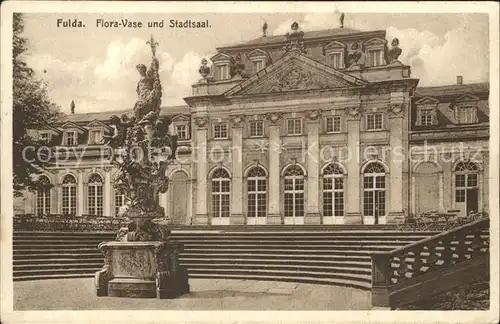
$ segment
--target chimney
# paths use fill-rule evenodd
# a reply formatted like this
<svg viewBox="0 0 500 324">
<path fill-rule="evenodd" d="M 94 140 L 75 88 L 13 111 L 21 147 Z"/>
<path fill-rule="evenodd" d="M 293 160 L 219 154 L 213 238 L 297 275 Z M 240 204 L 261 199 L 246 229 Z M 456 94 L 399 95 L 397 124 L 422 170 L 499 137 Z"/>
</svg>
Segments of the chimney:
<svg viewBox="0 0 500 324">
<path fill-rule="evenodd" d="M 74 114 L 75 112 L 75 104 L 73 100 L 72 99 L 70 106 L 71 114 Z"/>
<path fill-rule="evenodd" d="M 457 75 L 457 85 L 462 85 L 463 83 L 463 78 L 460 74 L 458 77 Z"/>
</svg>

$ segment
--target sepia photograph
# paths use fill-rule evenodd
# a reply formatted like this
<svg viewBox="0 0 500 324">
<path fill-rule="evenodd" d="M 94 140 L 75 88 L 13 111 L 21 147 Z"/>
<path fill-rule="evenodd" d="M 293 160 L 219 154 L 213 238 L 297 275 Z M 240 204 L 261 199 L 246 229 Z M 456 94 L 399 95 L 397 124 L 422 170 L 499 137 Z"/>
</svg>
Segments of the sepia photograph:
<svg viewBox="0 0 500 324">
<path fill-rule="evenodd" d="M 491 323 L 498 321 L 498 216 L 499 196 L 498 5 L 493 3 L 356 3 L 229 3 L 47 2 L 42 6 L 26 1 L 9 1 L 2 6 L 1 209 L 2 219 L 2 323 L 19 323 L 56 321 L 75 322 L 108 321 L 101 311 L 117 311 L 108 320 L 191 323 L 338 322 L 405 321 L 440 321 Z M 166 310 L 178 317 L 159 316 Z"/>
</svg>

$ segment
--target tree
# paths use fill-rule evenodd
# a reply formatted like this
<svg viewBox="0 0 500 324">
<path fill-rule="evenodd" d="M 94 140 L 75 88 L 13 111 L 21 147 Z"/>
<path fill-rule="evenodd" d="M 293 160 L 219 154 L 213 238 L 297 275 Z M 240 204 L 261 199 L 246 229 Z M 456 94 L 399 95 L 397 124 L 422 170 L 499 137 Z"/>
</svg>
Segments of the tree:
<svg viewBox="0 0 500 324">
<path fill-rule="evenodd" d="M 24 190 L 35 190 L 39 184 L 33 176 L 41 173 L 43 168 L 47 166 L 46 157 L 49 153 L 47 150 L 39 150 L 43 143 L 30 135 L 28 130 L 41 128 L 55 121 L 59 114 L 57 106 L 51 100 L 48 95 L 46 84 L 41 80 L 36 78 L 34 71 L 25 63 L 23 54 L 26 54 L 27 48 L 27 40 L 21 36 L 24 29 L 23 16 L 19 13 L 14 13 L 13 18 L 13 135 L 13 184 L 15 196 L 20 196 Z M 37 152 L 44 154 L 41 159 L 37 157 Z"/>
</svg>

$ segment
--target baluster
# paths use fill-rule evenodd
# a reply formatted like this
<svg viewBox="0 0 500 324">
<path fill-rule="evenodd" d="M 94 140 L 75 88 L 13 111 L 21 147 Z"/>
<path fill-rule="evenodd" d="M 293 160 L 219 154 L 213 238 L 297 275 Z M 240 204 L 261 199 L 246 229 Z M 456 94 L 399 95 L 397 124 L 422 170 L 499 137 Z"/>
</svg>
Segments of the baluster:
<svg viewBox="0 0 500 324">
<path fill-rule="evenodd" d="M 413 272 L 412 277 L 415 277 L 421 274 L 422 263 L 422 259 L 421 254 L 422 250 L 420 249 L 418 249 L 413 252 L 414 256 L 414 259 L 412 267 L 413 268 Z"/>
<path fill-rule="evenodd" d="M 443 261 L 443 266 L 450 265 L 452 261 L 453 257 L 453 252 L 451 248 L 451 237 L 444 237 L 442 241 L 443 250 L 441 253 L 441 258 Z"/>
<path fill-rule="evenodd" d="M 483 241 L 481 237 L 481 231 L 479 231 L 474 234 L 474 237 L 472 241 L 469 246 L 469 249 L 467 249 L 471 252 L 471 256 L 472 258 L 472 254 L 478 254 L 478 253 L 484 245 Z"/>
<path fill-rule="evenodd" d="M 439 260 L 439 256 L 437 254 L 436 250 L 436 246 L 428 246 L 428 249 L 429 255 L 426 259 L 427 268 L 432 269 L 436 268 L 436 264 Z"/>
<path fill-rule="evenodd" d="M 408 271 L 408 264 L 406 260 L 407 256 L 407 254 L 405 253 L 398 256 L 399 260 L 399 266 L 396 271 L 398 275 L 398 282 L 400 282 L 407 278 L 406 275 Z"/>
<path fill-rule="evenodd" d="M 457 241 L 456 251 L 455 249 L 455 251 L 458 257 L 458 262 L 461 262 L 465 260 L 466 259 L 467 249 L 465 241 L 466 239 L 466 233 L 462 233 L 464 232 L 460 233 L 457 233 L 456 237 Z"/>
</svg>

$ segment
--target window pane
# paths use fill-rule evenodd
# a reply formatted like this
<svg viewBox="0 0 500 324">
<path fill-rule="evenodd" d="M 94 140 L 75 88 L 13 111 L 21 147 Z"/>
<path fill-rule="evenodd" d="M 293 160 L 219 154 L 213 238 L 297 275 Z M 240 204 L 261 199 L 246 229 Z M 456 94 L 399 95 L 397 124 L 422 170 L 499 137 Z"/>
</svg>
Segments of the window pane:
<svg viewBox="0 0 500 324">
<path fill-rule="evenodd" d="M 455 179 L 455 183 L 456 187 L 465 187 L 465 175 L 461 174 L 463 175 L 456 175 Z"/>
<path fill-rule="evenodd" d="M 326 216 L 333 216 L 333 193 L 331 192 L 324 192 L 323 195 L 323 215 Z"/>
<path fill-rule="evenodd" d="M 477 174 L 468 174 L 467 177 L 467 186 L 470 187 L 477 187 L 478 182 L 477 179 Z"/>
<path fill-rule="evenodd" d="M 374 204 L 373 196 L 373 192 L 366 192 L 365 190 L 364 195 L 363 203 L 364 211 L 364 215 L 367 216 L 374 216 L 374 208 L 373 204 Z"/>
<path fill-rule="evenodd" d="M 323 189 L 325 190 L 329 190 L 333 189 L 333 179 L 331 178 L 324 178 L 323 181 Z"/>
<path fill-rule="evenodd" d="M 369 176 L 365 176 L 364 179 L 364 188 L 373 188 L 373 177 Z"/>
<path fill-rule="evenodd" d="M 345 179 L 341 178 L 335 178 L 335 189 L 343 189 L 343 180 Z"/>
<path fill-rule="evenodd" d="M 463 189 L 458 189 L 460 190 L 456 190 L 455 195 L 456 202 L 465 202 L 465 190 Z"/>
<path fill-rule="evenodd" d="M 343 216 L 344 214 L 344 205 L 343 192 L 336 192 L 335 195 L 334 210 L 335 208 L 335 216 Z"/>
</svg>

